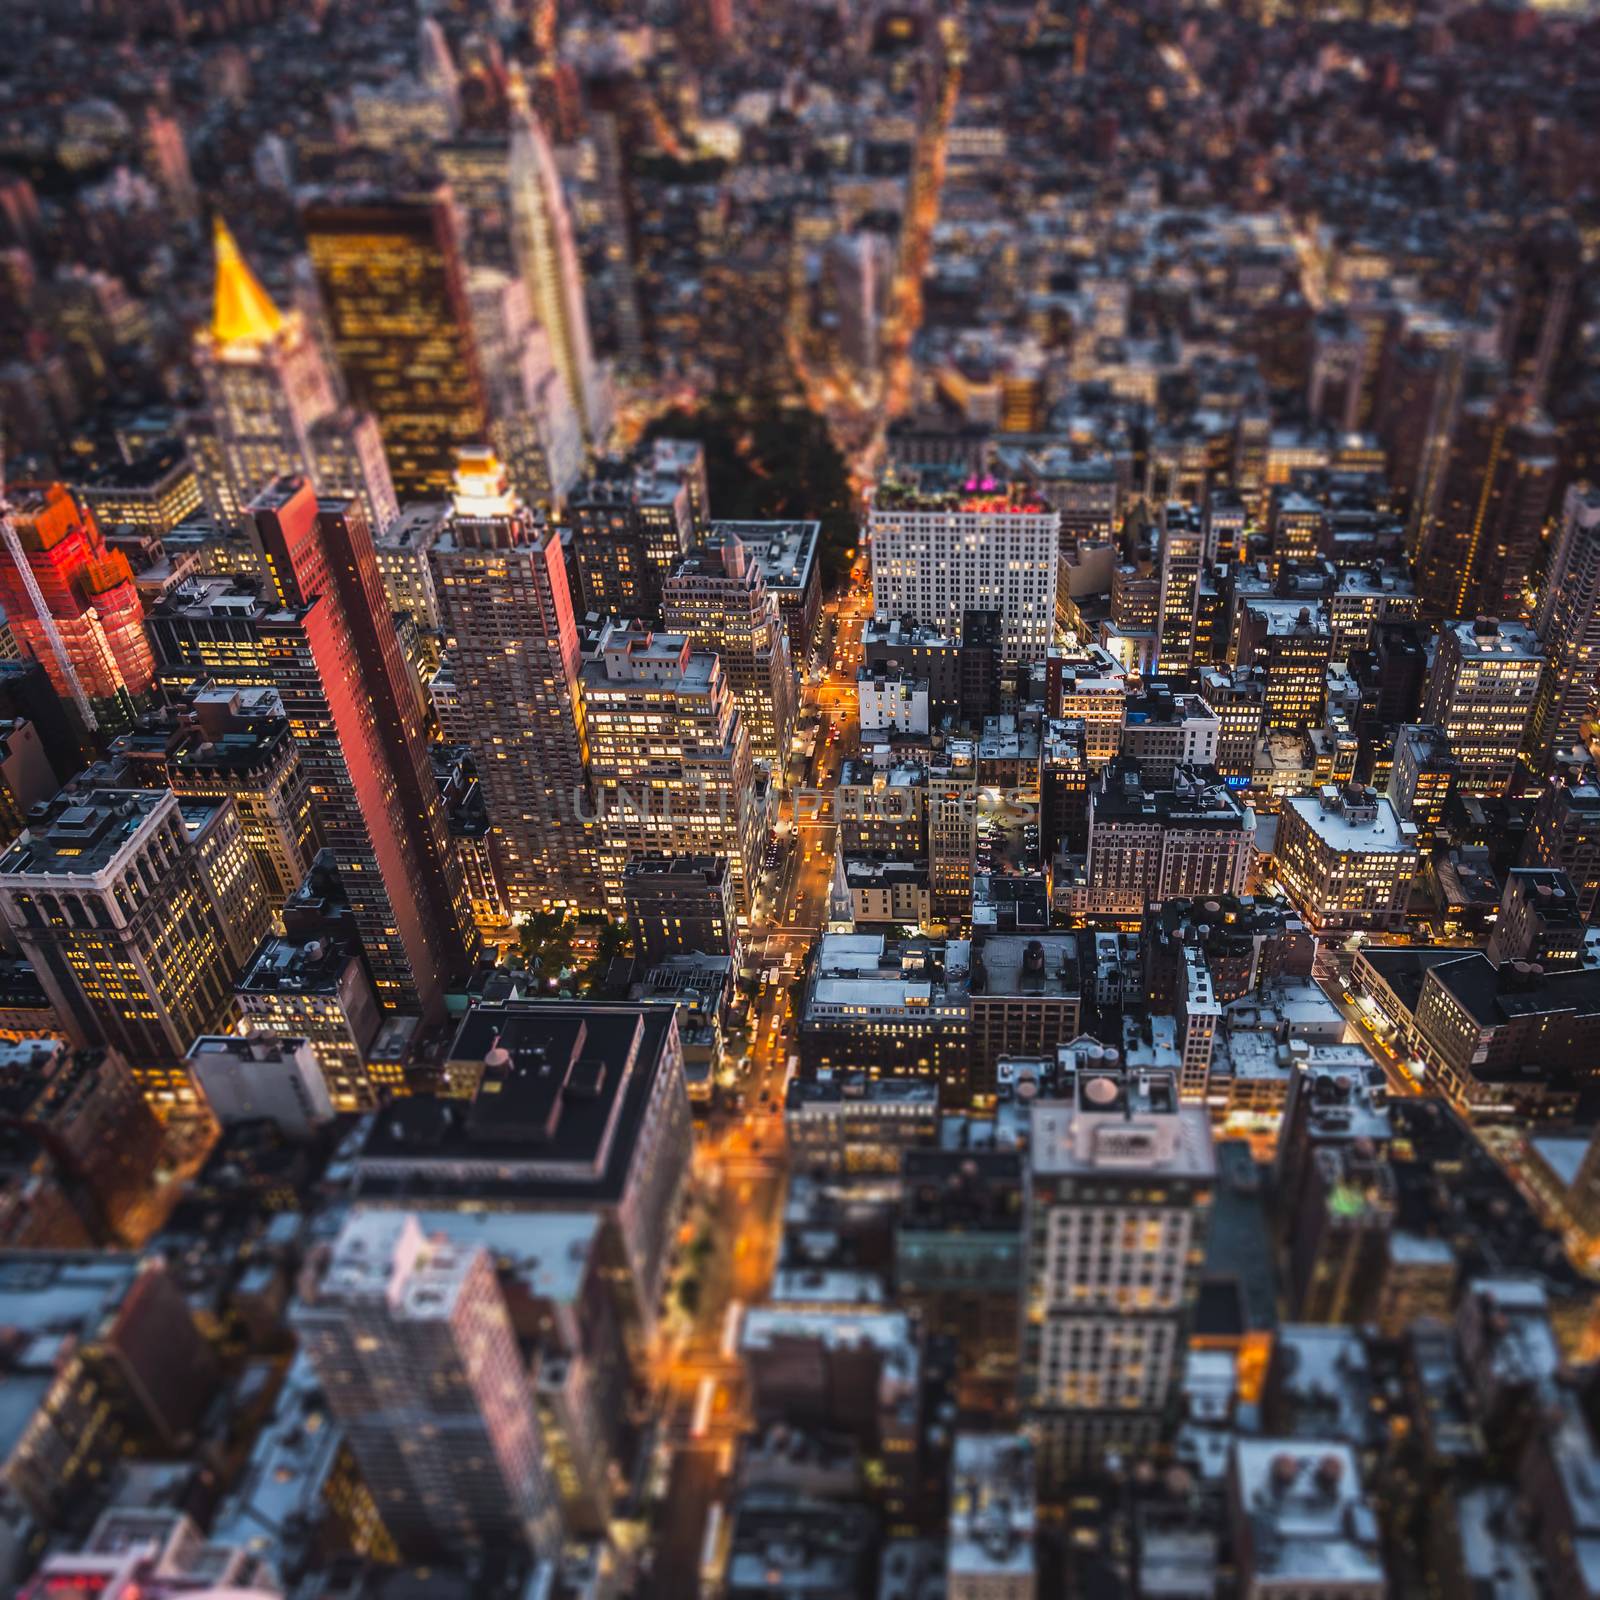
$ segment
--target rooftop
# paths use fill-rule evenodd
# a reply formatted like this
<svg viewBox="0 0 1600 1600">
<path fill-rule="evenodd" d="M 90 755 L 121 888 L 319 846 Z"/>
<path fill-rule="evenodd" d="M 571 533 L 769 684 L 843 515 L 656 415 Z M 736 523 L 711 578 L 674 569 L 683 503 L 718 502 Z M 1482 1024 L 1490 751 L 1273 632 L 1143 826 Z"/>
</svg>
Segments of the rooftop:
<svg viewBox="0 0 1600 1600">
<path fill-rule="evenodd" d="M 1523 623 L 1479 617 L 1475 620 L 1464 619 L 1443 624 L 1441 632 L 1449 634 L 1463 660 L 1488 662 L 1497 660 L 1527 662 L 1542 660 L 1544 652 L 1536 635 Z"/>
<path fill-rule="evenodd" d="M 482 1072 L 481 1085 L 473 1101 L 417 1096 L 401 1099 L 368 1119 L 357 1158 L 358 1193 L 365 1196 L 403 1197 L 425 1207 L 430 1195 L 456 1194 L 463 1188 L 513 1193 L 533 1202 L 614 1203 L 622 1194 L 676 1014 L 669 1006 L 515 1000 L 478 1006 L 466 1014 L 447 1059 Z"/>
<path fill-rule="evenodd" d="M 26 831 L 0 857 L 0 878 L 25 881 L 30 878 L 91 878 L 103 873 L 125 854 L 133 851 L 177 805 L 170 791 L 155 789 L 105 789 L 74 793 L 65 791 L 29 810 Z"/>
<path fill-rule="evenodd" d="M 320 934 L 309 937 L 268 934 L 260 943 L 237 982 L 236 989 L 244 994 L 299 993 L 325 995 L 336 994 L 348 969 L 361 961 L 357 941 Z"/>
<path fill-rule="evenodd" d="M 1054 1176 L 1092 1173 L 1104 1177 L 1121 1171 L 1133 1176 L 1160 1173 L 1170 1178 L 1208 1179 L 1214 1175 L 1216 1165 L 1208 1115 L 1202 1107 L 1179 1105 L 1175 1075 L 1164 1071 L 1132 1072 L 1110 1063 L 1075 1074 L 1072 1100 L 1037 1100 L 1031 1108 L 1032 1167 L 1036 1174 Z"/>
<path fill-rule="evenodd" d="M 957 1433 L 952 1450 L 948 1548 L 948 1566 L 952 1578 L 979 1579 L 1032 1574 L 1035 1564 L 1033 1543 L 1037 1516 L 1032 1445 L 1017 1433 L 978 1434 Z"/>
<path fill-rule="evenodd" d="M 1011 934 L 976 932 L 971 943 L 971 986 L 973 994 L 986 996 L 1035 995 L 1046 997 L 1072 997 L 1080 993 L 1078 933 Z"/>
<path fill-rule="evenodd" d="M 716 521 L 711 524 L 711 534 L 734 535 L 745 545 L 747 555 L 757 562 L 770 589 L 802 590 L 814 572 L 820 533 L 820 521 Z"/>
<path fill-rule="evenodd" d="M 1103 768 L 1100 783 L 1091 790 L 1091 813 L 1093 826 L 1142 824 L 1178 827 L 1253 831 L 1255 814 L 1233 793 L 1211 767 L 1182 765 L 1175 767 L 1171 787 L 1147 787 L 1134 760 L 1117 758 Z"/>
<path fill-rule="evenodd" d="M 1416 854 L 1415 825 L 1401 822 L 1390 799 L 1373 791 L 1348 784 L 1343 790 L 1327 784 L 1316 794 L 1285 797 L 1284 810 L 1297 816 L 1326 847 L 1344 853 L 1369 853 Z"/>
<path fill-rule="evenodd" d="M 1380 1590 L 1385 1582 L 1376 1517 L 1362 1496 L 1357 1459 L 1352 1446 L 1336 1438 L 1315 1441 L 1237 1438 L 1234 1446 L 1234 1498 L 1249 1526 L 1250 1554 L 1258 1578 L 1311 1589 L 1366 1584 Z"/>
</svg>

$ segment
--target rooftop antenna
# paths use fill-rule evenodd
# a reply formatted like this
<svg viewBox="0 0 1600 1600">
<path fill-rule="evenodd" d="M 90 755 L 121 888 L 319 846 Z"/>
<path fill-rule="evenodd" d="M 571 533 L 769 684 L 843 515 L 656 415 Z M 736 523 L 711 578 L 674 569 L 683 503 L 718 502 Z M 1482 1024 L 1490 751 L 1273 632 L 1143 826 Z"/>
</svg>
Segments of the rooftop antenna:
<svg viewBox="0 0 1600 1600">
<path fill-rule="evenodd" d="M 36 617 L 48 641 L 59 668 L 68 685 L 83 721 L 91 732 L 99 731 L 99 723 L 21 545 L 6 490 L 4 424 L 0 420 L 0 532 L 32 603 Z"/>
</svg>

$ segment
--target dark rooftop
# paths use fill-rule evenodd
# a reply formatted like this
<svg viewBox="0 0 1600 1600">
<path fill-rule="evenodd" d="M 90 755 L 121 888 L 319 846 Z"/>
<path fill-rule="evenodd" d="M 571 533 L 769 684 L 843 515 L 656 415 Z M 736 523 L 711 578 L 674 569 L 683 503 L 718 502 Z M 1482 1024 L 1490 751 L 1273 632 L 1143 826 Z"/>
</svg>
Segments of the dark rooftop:
<svg viewBox="0 0 1600 1600">
<path fill-rule="evenodd" d="M 360 1193 L 425 1198 L 459 1191 L 464 1181 L 448 1170 L 458 1162 L 475 1164 L 468 1185 L 475 1194 L 510 1192 L 528 1200 L 614 1201 L 620 1197 L 675 1011 L 661 1006 L 517 1000 L 477 1006 L 465 1017 L 449 1052 L 449 1062 L 483 1069 L 481 1085 L 473 1101 L 417 1096 L 397 1101 L 372 1119 L 357 1157 Z M 487 1178 L 480 1163 L 496 1169 Z"/>
</svg>

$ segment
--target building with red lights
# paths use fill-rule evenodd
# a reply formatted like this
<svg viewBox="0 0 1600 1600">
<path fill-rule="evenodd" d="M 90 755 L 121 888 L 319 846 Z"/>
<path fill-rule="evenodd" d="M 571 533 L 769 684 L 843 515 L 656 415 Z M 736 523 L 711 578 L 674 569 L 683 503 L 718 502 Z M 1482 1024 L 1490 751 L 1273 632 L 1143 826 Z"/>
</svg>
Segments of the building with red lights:
<svg viewBox="0 0 1600 1600">
<path fill-rule="evenodd" d="M 143 626 L 143 608 L 126 555 L 108 549 L 93 516 L 60 484 L 19 487 L 12 505 L 14 526 L 32 585 L 18 567 L 15 551 L 0 544 L 0 603 L 22 650 L 40 660 L 62 700 L 87 704 L 98 721 L 121 725 L 130 722 L 137 702 L 152 690 L 155 675 L 152 651 Z M 49 625 L 40 616 L 41 604 L 49 616 Z"/>
<path fill-rule="evenodd" d="M 384 1005 L 438 1015 L 449 984 L 464 975 L 477 945 L 470 909 L 431 767 L 418 708 L 390 618 L 370 530 L 357 500 L 319 501 L 304 478 L 280 478 L 260 495 L 250 508 L 281 612 L 268 620 L 269 652 L 278 668 L 278 688 L 305 755 L 325 843 L 335 853 Z M 287 652 L 313 671 L 287 671 Z"/>
<path fill-rule="evenodd" d="M 996 611 L 1002 615 L 1001 658 L 1006 661 L 1042 661 L 1053 639 L 1059 554 L 1059 514 L 1039 502 L 1015 499 L 985 480 L 972 480 L 970 493 L 927 493 L 897 480 L 885 480 L 876 491 L 870 515 L 872 589 L 878 613 L 957 632 L 969 611 Z"/>
</svg>

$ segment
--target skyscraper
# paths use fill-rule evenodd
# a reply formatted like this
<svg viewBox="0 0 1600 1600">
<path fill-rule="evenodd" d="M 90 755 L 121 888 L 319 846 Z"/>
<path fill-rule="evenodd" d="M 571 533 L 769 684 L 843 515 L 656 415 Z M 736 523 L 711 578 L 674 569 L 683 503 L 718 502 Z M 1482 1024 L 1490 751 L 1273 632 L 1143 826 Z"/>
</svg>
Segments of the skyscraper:
<svg viewBox="0 0 1600 1600">
<path fill-rule="evenodd" d="M 1518 616 L 1527 609 L 1527 592 L 1556 475 L 1556 433 L 1548 419 L 1524 394 L 1510 390 L 1497 397 L 1472 399 L 1462 405 L 1454 427 L 1435 514 L 1417 531 L 1417 592 L 1447 616 Z"/>
<path fill-rule="evenodd" d="M 310 865 L 316 846 L 310 789 L 299 751 L 276 691 L 265 687 L 220 689 L 208 682 L 185 694 L 182 701 L 140 719 L 136 728 L 113 743 L 113 756 L 125 762 L 132 782 L 170 788 L 183 799 L 232 797 L 272 908 L 277 909 L 297 889 Z"/>
<path fill-rule="evenodd" d="M 226 1030 L 234 1019 L 233 981 L 269 922 L 265 896 L 231 800 L 180 802 L 169 790 L 93 789 L 59 795 L 0 859 L 0 915 L 9 924 L 75 1045 L 114 1046 L 133 1064 L 148 1099 L 161 1112 L 183 1104 L 186 1074 L 168 1072 L 197 1034 Z"/>
<path fill-rule="evenodd" d="M 279 693 L 303 746 L 323 839 L 338 861 L 383 1002 L 390 1008 L 418 1000 L 425 1015 L 438 1014 L 446 986 L 464 972 L 475 934 L 426 748 L 417 700 L 409 687 L 367 524 L 356 502 L 318 501 L 305 479 L 284 478 L 271 485 L 250 507 L 280 609 L 264 622 Z"/>
<path fill-rule="evenodd" d="M 154 664 L 143 626 L 143 608 L 126 555 L 107 547 L 95 519 L 60 483 L 39 487 L 19 487 L 13 498 L 10 521 L 15 538 L 0 544 L 0 606 L 22 651 L 40 660 L 61 700 L 75 702 L 86 724 L 128 725 L 139 701 L 154 687 Z"/>
<path fill-rule="evenodd" d="M 1025 1405 L 1036 1429 L 1042 1477 L 1055 1486 L 1069 1470 L 1112 1452 L 1147 1446 L 1160 1434 L 1181 1370 L 1187 1318 L 1197 1291 L 1215 1163 L 1208 1116 L 1203 1106 L 1182 1106 L 1174 1073 L 1132 1073 L 1094 1063 L 1075 1074 L 1066 1099 L 1037 1101 L 1032 1110 L 1027 1202 L 1028 1275 L 1023 1357 Z"/>
<path fill-rule="evenodd" d="M 654 624 L 661 620 L 664 583 L 688 552 L 694 539 L 695 523 L 690 483 L 676 476 L 661 476 L 642 464 L 612 459 L 597 464 L 595 471 L 567 500 L 566 514 L 572 526 L 571 560 L 576 569 L 584 611 Z"/>
<path fill-rule="evenodd" d="M 531 910 L 594 887 L 593 846 L 582 819 L 586 753 L 583 703 L 579 693 L 580 644 L 558 531 L 515 501 L 494 456 L 484 452 L 463 455 L 453 502 L 431 542 L 430 554 L 462 733 L 475 755 L 506 895 L 512 910 Z"/>
<path fill-rule="evenodd" d="M 212 322 L 195 335 L 194 352 L 209 411 L 210 436 L 192 440 L 198 461 L 213 455 L 213 473 L 202 473 L 212 514 L 234 527 L 243 523 L 245 508 L 258 491 L 285 472 L 309 476 L 322 494 L 359 498 L 370 523 L 380 529 L 392 521 L 398 509 L 375 420 L 370 414 L 341 407 L 336 380 L 299 311 L 281 312 L 255 277 L 220 215 L 214 224 L 216 266 Z"/>
<path fill-rule="evenodd" d="M 747 909 L 759 856 L 761 811 L 752 783 L 750 747 L 736 699 L 714 652 L 695 649 L 683 634 L 655 634 L 636 626 L 608 622 L 581 672 L 581 686 L 596 812 L 596 836 L 606 897 L 620 909 L 624 869 L 631 854 L 725 855 L 730 860 L 740 907 Z"/>
<path fill-rule="evenodd" d="M 1195 653 L 1195 627 L 1206 534 L 1199 513 L 1195 508 L 1171 502 L 1163 508 L 1160 535 L 1160 590 L 1156 665 L 1158 671 L 1183 671 L 1192 665 Z"/>
<path fill-rule="evenodd" d="M 1547 657 L 1528 731 L 1527 749 L 1535 765 L 1548 769 L 1556 753 L 1580 742 L 1582 725 L 1594 717 L 1600 674 L 1600 489 L 1575 485 L 1567 491 L 1560 528 L 1553 542 L 1533 626 Z"/>
<path fill-rule="evenodd" d="M 1053 635 L 1059 553 L 1059 514 L 1045 505 L 990 491 L 955 494 L 926 494 L 906 484 L 885 481 L 878 489 L 870 512 L 873 597 L 877 613 L 958 631 L 968 610 L 999 610 L 1003 617 L 1002 660 L 1043 660 Z"/>
<path fill-rule="evenodd" d="M 522 95 L 517 97 L 515 80 L 510 156 L 511 230 L 514 256 L 536 314 L 548 334 L 552 355 L 591 445 L 602 446 L 610 427 L 609 403 L 593 351 L 581 272 L 570 215 L 548 135 Z"/>
<path fill-rule="evenodd" d="M 580 476 L 585 459 L 581 420 L 554 361 L 549 333 L 534 318 L 525 281 L 487 266 L 469 273 L 468 290 L 491 415 L 490 436 L 518 495 L 531 507 L 563 501 Z"/>
<path fill-rule="evenodd" d="M 1546 661 L 1534 633 L 1522 624 L 1481 618 L 1447 624 L 1440 630 L 1437 654 L 1425 697 L 1422 720 L 1443 727 L 1457 761 L 1455 789 L 1468 794 L 1504 794 L 1511 783 L 1525 743 Z"/>
<path fill-rule="evenodd" d="M 358 1211 L 350 1218 L 291 1317 L 336 1418 L 343 1427 L 385 1524 L 405 1554 L 443 1555 L 510 1542 L 549 1557 L 560 1547 L 559 1500 L 548 1470 L 532 1391 L 490 1253 L 426 1235 L 416 1216 L 402 1212 Z"/>
<path fill-rule="evenodd" d="M 781 783 L 793 728 L 795 681 L 783 621 L 759 565 L 752 560 L 738 536 L 728 532 L 687 556 L 666 583 L 663 600 L 665 627 L 686 634 L 696 646 L 718 652 L 726 677 L 738 698 L 754 758 L 766 764 L 774 780 Z"/>
<path fill-rule="evenodd" d="M 435 495 L 449 488 L 456 448 L 486 442 L 488 412 L 454 217 L 446 189 L 418 197 L 313 204 L 304 215 L 307 240 L 337 357 L 355 401 L 375 413 L 396 489 L 402 497 Z"/>
</svg>

